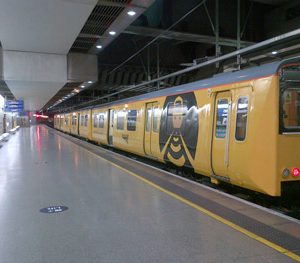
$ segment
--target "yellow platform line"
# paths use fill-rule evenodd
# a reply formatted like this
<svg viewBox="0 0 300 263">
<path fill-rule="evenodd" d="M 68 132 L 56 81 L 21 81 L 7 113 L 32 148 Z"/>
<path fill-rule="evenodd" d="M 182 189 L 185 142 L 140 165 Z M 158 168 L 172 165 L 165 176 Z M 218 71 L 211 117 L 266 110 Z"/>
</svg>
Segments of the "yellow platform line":
<svg viewBox="0 0 300 263">
<path fill-rule="evenodd" d="M 245 229 L 245 228 L 241 227 L 230 221 L 221 217 L 214 213 L 188 200 L 162 187 L 141 176 L 122 167 L 113 162 L 108 160 L 105 158 L 100 156 L 88 149 L 81 147 L 90 153 L 114 166 L 123 171 L 148 184 L 149 185 L 174 198 L 203 213 L 212 218 L 246 235 L 251 238 L 256 240 L 261 243 L 299 262 L 300 262 L 300 257 L 294 253 L 278 245 Z M 73 143 L 78 146 L 74 141 Z"/>
</svg>

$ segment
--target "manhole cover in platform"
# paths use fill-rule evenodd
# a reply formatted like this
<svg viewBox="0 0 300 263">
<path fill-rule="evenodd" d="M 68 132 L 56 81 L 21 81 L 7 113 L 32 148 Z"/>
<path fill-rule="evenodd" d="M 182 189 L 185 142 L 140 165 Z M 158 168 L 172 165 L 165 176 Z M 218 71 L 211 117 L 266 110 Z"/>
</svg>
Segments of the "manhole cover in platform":
<svg viewBox="0 0 300 263">
<path fill-rule="evenodd" d="M 49 207 L 48 207 L 40 209 L 40 212 L 45 213 L 51 214 L 54 213 L 58 213 L 63 212 L 69 209 L 67 208 L 69 207 L 63 206 L 51 206 Z"/>
</svg>

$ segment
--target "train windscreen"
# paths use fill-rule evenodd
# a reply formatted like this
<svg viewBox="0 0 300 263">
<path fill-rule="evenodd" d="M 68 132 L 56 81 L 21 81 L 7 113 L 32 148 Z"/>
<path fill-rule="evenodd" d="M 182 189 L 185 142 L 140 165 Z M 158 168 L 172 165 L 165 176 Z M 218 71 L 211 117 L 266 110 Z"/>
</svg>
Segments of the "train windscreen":
<svg viewBox="0 0 300 263">
<path fill-rule="evenodd" d="M 280 129 L 281 133 L 296 132 L 300 132 L 300 64 L 294 65 L 289 65 L 282 67 L 279 73 L 280 77 Z"/>
</svg>

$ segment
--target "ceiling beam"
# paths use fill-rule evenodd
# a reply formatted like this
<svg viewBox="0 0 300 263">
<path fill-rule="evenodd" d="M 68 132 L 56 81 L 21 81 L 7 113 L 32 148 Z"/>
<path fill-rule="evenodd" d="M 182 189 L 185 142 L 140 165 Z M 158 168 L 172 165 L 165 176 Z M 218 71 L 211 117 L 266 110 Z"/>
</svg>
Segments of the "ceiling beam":
<svg viewBox="0 0 300 263">
<path fill-rule="evenodd" d="M 167 31 L 160 29 L 144 27 L 134 26 L 130 26 L 126 28 L 126 30 L 122 33 L 129 34 L 147 36 L 151 37 L 155 37 L 159 36 L 161 38 L 172 40 L 182 41 L 187 42 L 191 42 L 211 44 L 215 44 L 216 40 L 215 36 L 210 36 L 197 34 L 187 33 L 175 31 Z M 224 38 L 220 37 L 219 40 L 219 44 L 223 46 L 227 46 L 236 47 L 237 45 L 237 40 L 228 38 Z M 245 41 L 241 41 L 241 46 L 244 47 L 254 44 L 253 42 Z"/>
<path fill-rule="evenodd" d="M 106 0 L 98 0 L 98 1 L 97 5 L 100 6 L 120 7 L 124 8 L 129 7 L 133 8 L 135 7 L 140 8 L 144 8 L 148 6 L 147 2 L 145 1 L 139 1 L 141 0 L 135 1 L 131 1 L 131 3 L 122 3 L 114 2 Z"/>
<path fill-rule="evenodd" d="M 124 3 L 113 2 L 111 1 L 103 0 L 99 0 L 97 4 L 99 6 L 107 6 L 116 7 L 120 7 L 124 8 L 128 6 L 128 4 Z"/>
</svg>

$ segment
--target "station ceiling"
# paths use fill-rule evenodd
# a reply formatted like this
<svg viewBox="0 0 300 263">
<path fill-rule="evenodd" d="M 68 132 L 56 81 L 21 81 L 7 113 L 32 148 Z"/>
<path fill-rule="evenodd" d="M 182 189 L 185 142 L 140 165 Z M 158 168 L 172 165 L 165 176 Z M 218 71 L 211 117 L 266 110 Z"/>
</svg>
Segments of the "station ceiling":
<svg viewBox="0 0 300 263">
<path fill-rule="evenodd" d="M 82 82 L 69 82 L 54 96 L 48 102 L 42 109 L 47 110 L 59 100 L 77 89 L 82 91 L 78 94 L 61 102 L 51 109 L 51 111 L 63 110 L 75 104 L 79 105 L 117 92 L 122 89 L 170 73 L 211 58 L 215 56 L 216 30 L 216 0 L 155 0 L 99 0 L 92 10 L 80 31 L 76 36 L 72 35 L 74 41 L 69 44 L 69 52 L 77 52 L 89 54 L 97 54 L 99 75 L 98 82 L 91 84 L 87 89 L 81 90 Z M 299 28 L 300 20 L 300 6 L 299 1 L 289 0 L 240 0 L 240 34 L 241 38 L 240 47 L 245 47 Z M 219 1 L 219 35 L 220 53 L 225 54 L 235 51 L 237 47 L 237 6 L 238 0 Z M 175 77 L 159 83 L 159 88 L 163 88 L 210 76 L 221 71 L 214 65 L 184 75 Z M 143 93 L 158 87 L 149 86 L 143 89 L 117 94 L 102 101 L 114 100 Z M 66 31 L 58 26 L 61 37 L 66 37 L 65 41 L 70 41 L 71 32 Z M 292 49 L 286 52 L 287 55 L 299 53 L 299 49 L 294 42 Z M 45 47 L 56 46 L 55 39 L 50 39 Z M 89 0 L 62 0 L 59 2 L 83 2 Z M 70 8 L 70 14 L 63 20 L 68 24 L 69 16 L 73 18 L 74 14 Z M 138 14 L 131 17 L 126 13 L 132 9 Z M 19 34 L 26 39 L 26 32 L 19 32 Z M 268 46 L 267 52 L 272 52 L 272 46 Z M 110 35 L 109 31 L 115 31 L 116 35 Z M 47 9 L 39 11 L 44 14 Z M 279 54 L 273 58 L 281 58 Z M 281 48 L 285 47 L 284 43 Z"/>
</svg>

